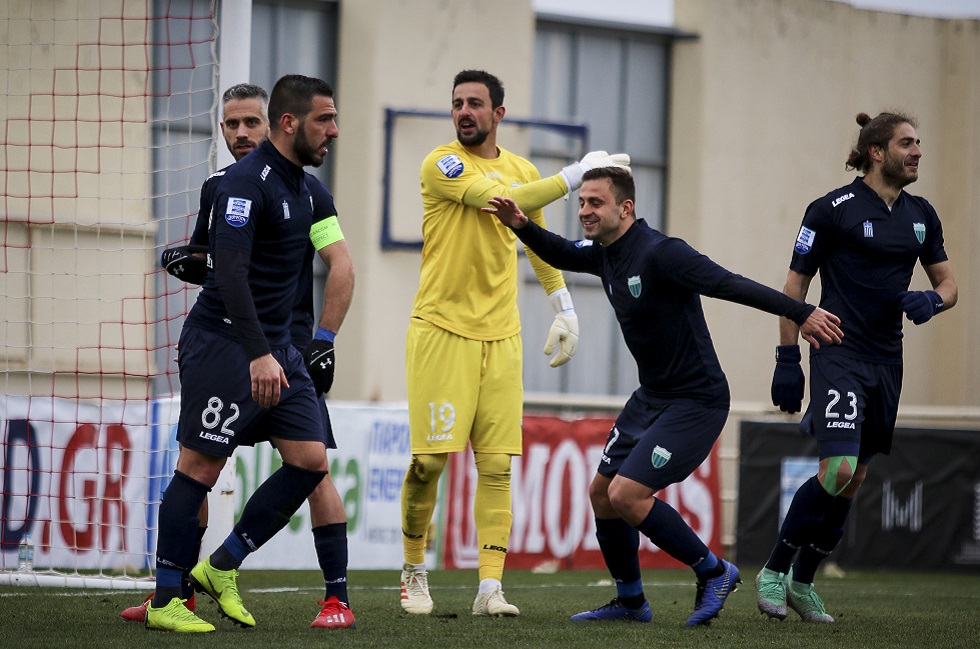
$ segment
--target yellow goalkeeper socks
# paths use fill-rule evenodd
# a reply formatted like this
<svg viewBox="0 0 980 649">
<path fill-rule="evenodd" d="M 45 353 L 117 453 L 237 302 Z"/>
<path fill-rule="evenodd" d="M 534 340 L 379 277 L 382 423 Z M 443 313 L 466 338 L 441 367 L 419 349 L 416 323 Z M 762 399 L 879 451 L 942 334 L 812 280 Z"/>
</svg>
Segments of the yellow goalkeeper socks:
<svg viewBox="0 0 980 649">
<path fill-rule="evenodd" d="M 506 454 L 476 453 L 475 457 L 478 477 L 474 503 L 474 516 L 479 546 L 479 580 L 491 579 L 501 581 L 503 573 L 513 516 L 511 506 L 510 479 L 511 456 Z"/>
<path fill-rule="evenodd" d="M 411 462 L 406 474 L 402 489 L 402 525 L 404 558 L 407 563 L 416 564 L 425 564 L 424 553 L 428 530 L 432 517 L 438 493 L 438 480 L 448 459 L 448 453 L 437 455 L 413 455 Z"/>
</svg>

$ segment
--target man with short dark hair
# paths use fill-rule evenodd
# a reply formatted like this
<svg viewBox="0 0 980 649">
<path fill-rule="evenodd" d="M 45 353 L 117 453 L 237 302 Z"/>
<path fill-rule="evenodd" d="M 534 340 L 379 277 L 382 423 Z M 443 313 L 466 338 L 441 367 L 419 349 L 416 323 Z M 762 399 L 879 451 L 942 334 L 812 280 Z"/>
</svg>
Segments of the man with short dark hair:
<svg viewBox="0 0 980 649">
<path fill-rule="evenodd" d="M 211 596 L 218 604 L 222 614 L 241 626 L 252 627 L 256 622 L 242 602 L 237 585 L 238 569 L 244 559 L 278 532 L 328 473 L 317 389 L 306 370 L 303 356 L 292 345 L 290 325 L 308 242 L 322 249 L 336 224 L 315 214 L 303 166 L 320 166 L 337 131 L 333 89 L 322 80 L 292 74 L 278 80 L 270 99 L 271 132 L 269 139 L 228 170 L 218 188 L 211 215 L 208 242 L 212 267 L 181 332 L 178 360 L 181 379 L 181 409 L 178 431 L 180 450 L 176 470 L 160 505 L 156 588 L 146 614 L 147 628 L 184 632 L 209 632 L 215 628 L 187 609 L 181 596 L 181 573 L 193 564 L 198 511 L 235 446 L 271 440 L 283 459 L 282 467 L 260 485 L 248 500 L 234 530 L 214 553 L 191 569 L 189 579 L 194 588 Z"/>
<path fill-rule="evenodd" d="M 497 127 L 505 114 L 503 85 L 497 77 L 483 70 L 463 70 L 453 80 L 451 113 L 457 140 L 434 149 L 423 161 L 420 172 L 423 207 L 423 244 L 419 286 L 413 306 L 406 344 L 408 401 L 412 457 L 402 487 L 402 521 L 404 561 L 401 577 L 401 608 L 411 614 L 429 614 L 434 606 L 428 588 L 424 550 L 437 496 L 438 482 L 451 453 L 473 449 L 477 475 L 473 511 L 479 546 L 478 567 L 480 583 L 471 613 L 480 616 L 518 616 L 519 608 L 504 599 L 501 582 L 512 523 L 510 457 L 521 454 L 523 405 L 521 324 L 517 306 L 518 274 L 516 239 L 511 232 L 479 212 L 489 198 L 501 194 L 518 198 L 535 222 L 545 223 L 541 208 L 579 187 L 584 170 L 607 164 L 629 164 L 628 156 L 593 152 L 553 176 L 543 179 L 531 162 L 497 145 Z M 577 316 L 561 273 L 528 252 L 528 258 L 555 311 L 544 354 L 558 350 L 549 365 L 556 368 L 572 359 L 578 344 Z"/>
<path fill-rule="evenodd" d="M 327 265 L 328 273 L 324 294 L 324 310 L 319 323 L 316 343 L 311 339 L 314 322 L 312 257 L 317 254 L 311 241 L 308 245 L 300 276 L 290 329 L 292 345 L 311 359 L 316 354 L 316 362 L 307 361 L 307 369 L 316 384 L 318 393 L 328 392 L 334 376 L 333 340 L 349 308 L 353 289 L 353 267 L 348 249 L 338 223 L 331 228 L 330 238 L 321 249 L 321 256 Z M 355 625 L 346 588 L 348 557 L 346 515 L 342 501 L 329 474 L 319 484 L 309 498 L 314 544 L 326 591 L 319 613 L 310 626 L 317 628 L 348 628 Z M 220 127 L 224 141 L 235 160 L 239 161 L 268 138 L 268 95 L 264 89 L 254 84 L 242 83 L 229 88 L 222 94 L 222 117 Z M 162 255 L 162 264 L 172 276 L 189 283 L 204 284 L 208 270 L 206 256 L 211 208 L 219 185 L 228 167 L 209 176 L 201 188 L 200 210 L 189 244 L 166 249 Z M 306 182 L 312 194 L 315 220 L 337 220 L 333 198 L 325 186 L 312 174 L 306 173 Z M 140 605 L 127 608 L 120 614 L 125 620 L 145 622 L 147 609 L 153 593 Z M 328 449 L 337 448 L 326 405 L 320 398 L 320 407 L 325 441 Z M 200 509 L 195 556 L 200 553 L 200 544 L 208 523 L 208 502 L 206 498 Z M 191 611 L 196 610 L 194 592 L 188 581 L 189 567 L 182 579 L 182 597 Z"/>
<path fill-rule="evenodd" d="M 640 532 L 673 558 L 692 568 L 697 578 L 696 600 L 688 626 L 707 624 L 719 614 L 728 596 L 735 591 L 741 578 L 737 566 L 714 555 L 673 506 L 653 495 L 667 486 L 683 481 L 707 458 L 727 419 L 730 399 L 729 386 L 714 349 L 700 301 L 702 295 L 728 300 L 792 319 L 809 341 L 840 342 L 839 320 L 835 316 L 724 269 L 682 241 L 660 233 L 635 216 L 635 184 L 629 172 L 619 168 L 600 168 L 585 172 L 579 195 L 579 218 L 586 239 L 573 243 L 530 222 L 512 198 L 495 197 L 483 211 L 494 214 L 546 262 L 563 270 L 597 275 L 619 321 L 626 344 L 637 363 L 640 383 L 611 430 L 590 490 L 599 547 L 617 587 L 617 596 L 609 604 L 571 616 L 573 621 L 649 622 L 653 615 L 644 595 L 638 556 Z"/>
<path fill-rule="evenodd" d="M 843 536 L 843 528 L 852 503 L 875 453 L 889 454 L 896 420 L 903 373 L 902 314 L 919 326 L 957 303 L 958 290 L 944 246 L 942 226 L 934 208 L 925 199 L 907 194 L 903 188 L 916 181 L 922 152 L 914 118 L 886 111 L 873 119 L 865 113 L 858 114 L 859 137 L 844 166 L 865 174 L 811 203 L 804 214 L 783 292 L 802 301 L 816 272 L 821 276 L 821 305 L 841 315 L 846 336 L 841 345 L 810 350 L 810 402 L 799 428 L 816 439 L 820 469 L 797 490 L 767 564 L 756 578 L 759 610 L 771 617 L 785 619 L 788 605 L 806 622 L 834 622 L 812 585 L 819 564 L 833 552 Z M 801 411 L 805 383 L 796 323 L 781 319 L 771 399 L 784 413 Z M 908 291 L 916 261 L 922 264 L 933 290 Z"/>
</svg>

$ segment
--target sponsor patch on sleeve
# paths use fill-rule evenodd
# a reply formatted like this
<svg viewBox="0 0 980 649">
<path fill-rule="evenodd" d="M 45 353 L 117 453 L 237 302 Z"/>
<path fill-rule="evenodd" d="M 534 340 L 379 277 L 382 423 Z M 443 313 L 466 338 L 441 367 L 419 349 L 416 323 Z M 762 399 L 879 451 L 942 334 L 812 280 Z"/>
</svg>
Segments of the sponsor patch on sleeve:
<svg viewBox="0 0 980 649">
<path fill-rule="evenodd" d="M 807 254 L 812 248 L 816 233 L 805 226 L 802 226 L 795 244 L 795 251 L 800 254 Z"/>
<path fill-rule="evenodd" d="M 249 220 L 252 201 L 244 198 L 229 197 L 227 204 L 225 218 L 226 222 L 233 227 L 243 227 Z"/>
<path fill-rule="evenodd" d="M 448 178 L 455 178 L 461 175 L 464 169 L 464 165 L 461 159 L 456 154 L 451 154 L 445 156 L 436 162 L 437 166 L 444 175 Z"/>
</svg>

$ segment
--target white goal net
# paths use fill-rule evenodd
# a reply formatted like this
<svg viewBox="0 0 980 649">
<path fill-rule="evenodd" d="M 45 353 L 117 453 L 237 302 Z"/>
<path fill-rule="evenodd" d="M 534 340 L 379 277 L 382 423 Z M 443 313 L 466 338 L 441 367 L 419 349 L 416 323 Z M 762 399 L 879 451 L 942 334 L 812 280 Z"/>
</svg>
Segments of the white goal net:
<svg viewBox="0 0 980 649">
<path fill-rule="evenodd" d="M 144 588 L 152 577 L 157 501 L 171 474 L 173 461 L 174 394 L 179 392 L 172 349 L 183 317 L 196 294 L 159 269 L 161 248 L 187 239 L 198 211 L 199 187 L 212 169 L 217 78 L 215 9 L 212 0 L 94 0 L 76 3 L 0 2 L 0 185 L 2 189 L 0 232 L 0 477 L 0 582 Z M 34 548 L 31 570 L 18 569 L 18 547 L 27 534 Z"/>
</svg>

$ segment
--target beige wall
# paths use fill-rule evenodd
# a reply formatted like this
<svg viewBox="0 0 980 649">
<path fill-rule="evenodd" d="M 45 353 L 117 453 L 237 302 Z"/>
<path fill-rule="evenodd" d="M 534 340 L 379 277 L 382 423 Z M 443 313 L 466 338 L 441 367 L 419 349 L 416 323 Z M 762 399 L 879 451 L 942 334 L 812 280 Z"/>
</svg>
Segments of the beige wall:
<svg viewBox="0 0 980 649">
<path fill-rule="evenodd" d="M 976 284 L 980 183 L 980 21 L 927 19 L 859 10 L 842 3 L 805 0 L 675 0 L 676 26 L 699 37 L 676 42 L 672 67 L 668 233 L 681 236 L 725 266 L 775 287 L 781 286 L 803 210 L 810 200 L 852 179 L 842 164 L 857 132 L 854 114 L 898 107 L 918 115 L 925 154 L 918 183 L 908 188 L 929 198 L 945 222 L 948 248 L 961 289 L 961 305 L 924 327 L 908 327 L 905 404 L 980 406 L 980 370 L 968 325 L 980 315 L 980 305 L 970 297 Z M 331 394 L 334 399 L 400 401 L 405 398 L 404 335 L 418 278 L 419 252 L 380 250 L 385 107 L 447 111 L 453 74 L 466 67 L 485 67 L 505 80 L 509 115 L 530 116 L 534 22 L 531 0 L 436 2 L 432 0 L 342 0 L 338 78 L 341 137 L 336 148 L 335 196 L 358 273 L 355 302 L 337 343 L 342 377 Z M 7 249 L 0 307 L 10 315 L 3 323 L 6 367 L 20 373 L 30 364 L 43 373 L 50 364 L 69 370 L 76 350 L 115 340 L 108 316 L 141 323 L 149 318 L 124 300 L 140 295 L 143 287 L 76 277 L 51 281 L 46 268 L 79 268 L 90 226 L 119 236 L 121 253 L 92 260 L 92 268 L 128 268 L 133 250 L 150 250 L 148 129 L 137 118 L 118 129 L 102 128 L 103 148 L 96 173 L 87 173 L 92 149 L 78 149 L 80 174 L 57 174 L 38 146 L 30 151 L 34 186 L 50 180 L 59 199 L 7 200 Z M 0 119 L 35 119 L 32 133 L 43 140 L 45 123 L 64 125 L 64 101 L 38 101 L 54 87 L 59 95 L 72 96 L 73 75 L 55 75 L 56 68 L 72 69 L 92 53 L 76 43 L 97 40 L 93 31 L 101 5 L 54 2 L 39 8 L 0 0 L 0 11 L 9 34 Z M 765 411 L 777 328 L 774 318 L 736 305 L 706 299 L 709 323 L 736 399 Z M 400 129 L 393 207 L 403 235 L 418 217 L 417 164 L 430 149 L 454 137 L 449 119 Z M 65 334 L 23 324 L 61 306 L 81 326 Z M 125 111 L 108 94 L 99 101 L 83 97 L 80 115 Z M 58 337 L 61 348 L 48 359 L 29 361 L 32 345 Z M 53 16 L 70 6 L 79 19 L 75 31 L 55 32 Z M 40 237 L 51 243 L 52 259 L 19 247 Z M 10 144 L 4 151 L 10 166 L 28 155 L 28 148 Z M 91 124 L 80 121 L 65 134 L 91 140 Z M 147 342 L 118 327 L 128 346 L 143 349 Z M 94 312 L 86 305 L 94 297 L 119 306 Z M 146 374 L 155 371 L 145 357 L 126 361 Z M 9 188 L 27 183 L 27 175 L 7 174 Z M 105 91 L 124 80 L 102 79 Z M 914 286 L 924 287 L 927 281 L 919 271 Z M 156 262 L 145 254 L 149 273 Z M 91 361 L 117 365 L 107 357 Z M 72 142 L 58 131 L 61 145 Z M 130 88 L 143 80 L 126 78 Z"/>
<path fill-rule="evenodd" d="M 917 116 L 924 155 L 918 182 L 906 189 L 929 199 L 944 222 L 946 245 L 959 286 L 961 302 L 954 310 L 919 328 L 906 322 L 905 375 L 899 424 L 977 427 L 980 390 L 977 347 L 970 332 L 980 312 L 974 297 L 980 276 L 976 253 L 980 234 L 980 22 L 918 18 L 858 10 L 842 3 L 805 0 L 676 0 L 677 27 L 700 35 L 697 40 L 679 42 L 673 51 L 668 232 L 684 238 L 727 268 L 777 288 L 782 286 L 804 210 L 809 202 L 852 180 L 857 174 L 845 171 L 844 162 L 857 137 L 856 113 L 900 109 Z M 731 383 L 735 407 L 719 444 L 723 491 L 723 541 L 733 544 L 738 479 L 752 479 L 738 472 L 738 429 L 741 419 L 782 418 L 768 402 L 778 324 L 773 317 L 737 305 L 707 299 L 704 306 L 715 344 Z M 912 288 L 929 287 L 924 272 L 917 270 Z M 820 282 L 814 281 L 810 299 L 818 299 Z"/>
<path fill-rule="evenodd" d="M 856 176 L 844 170 L 844 160 L 857 135 L 856 113 L 898 108 L 918 116 L 924 154 L 919 181 L 908 190 L 929 198 L 944 221 L 948 250 L 960 287 L 961 305 L 924 327 L 907 326 L 907 367 L 903 404 L 980 406 L 980 369 L 968 325 L 980 315 L 980 305 L 969 299 L 980 271 L 975 262 L 980 200 L 980 136 L 980 21 L 930 19 L 858 10 L 842 3 L 804 0 L 676 0 L 676 26 L 699 37 L 676 43 L 672 69 L 668 233 L 683 237 L 724 266 L 774 287 L 781 288 L 803 211 L 810 201 Z M 355 302 L 338 344 L 338 358 L 347 380 L 334 387 L 332 398 L 395 401 L 404 400 L 404 333 L 418 277 L 419 252 L 382 252 L 379 247 L 384 107 L 447 110 L 452 75 L 465 67 L 483 67 L 501 75 L 508 91 L 506 104 L 511 115 L 529 115 L 533 19 L 529 0 L 490 2 L 363 1 L 342 3 L 339 82 L 342 136 L 337 148 L 336 200 L 359 274 Z M 734 399 L 766 412 L 777 323 L 772 317 L 750 309 L 708 299 L 705 306 L 720 358 L 732 381 Z M 454 136 L 447 119 L 440 134 L 431 125 L 412 142 L 418 161 L 434 146 Z M 418 204 L 417 185 L 405 183 L 402 169 L 394 203 L 409 211 Z M 913 287 L 927 287 L 924 273 L 917 271 Z M 398 160 L 411 160 L 412 150 L 401 149 Z M 506 37 L 488 36 L 487 24 Z M 820 295 L 816 281 L 810 298 Z"/>
<path fill-rule="evenodd" d="M 3 46 L 0 67 L 0 122 L 3 126 L 4 212 L 0 217 L 0 310 L 2 314 L 0 370 L 6 372 L 0 389 L 7 393 L 55 393 L 63 396 L 140 398 L 148 394 L 146 378 L 151 372 L 149 328 L 153 305 L 144 299 L 146 279 L 138 269 L 151 269 L 154 225 L 150 212 L 150 139 L 142 93 L 148 82 L 146 39 L 141 20 L 146 6 L 127 6 L 127 21 L 101 17 L 118 15 L 118 4 L 61 1 L 38 3 L 0 1 Z M 127 43 L 126 47 L 92 47 L 98 42 Z M 100 64 L 104 72 L 91 71 Z"/>
<path fill-rule="evenodd" d="M 980 21 L 948 21 L 857 10 L 841 3 L 804 0 L 739 0 L 721 3 L 704 0 L 677 0 L 677 27 L 699 34 L 698 40 L 679 42 L 674 53 L 670 138 L 669 233 L 681 236 L 725 266 L 774 287 L 782 286 L 803 212 L 810 201 L 851 180 L 856 174 L 844 170 L 844 161 L 857 136 L 856 113 L 898 108 L 917 115 L 924 154 L 918 182 L 906 189 L 930 199 L 944 222 L 947 247 L 960 288 L 960 306 L 923 327 L 906 326 L 906 366 L 903 404 L 980 405 L 980 377 L 974 361 L 977 351 L 969 332 L 980 308 L 973 299 L 980 269 L 976 263 L 980 195 Z M 731 378 L 734 399 L 764 403 L 768 395 L 777 325 L 772 317 L 736 305 L 706 300 L 706 312 L 722 363 Z M 916 289 L 929 286 L 921 269 L 912 283 Z"/>
</svg>

